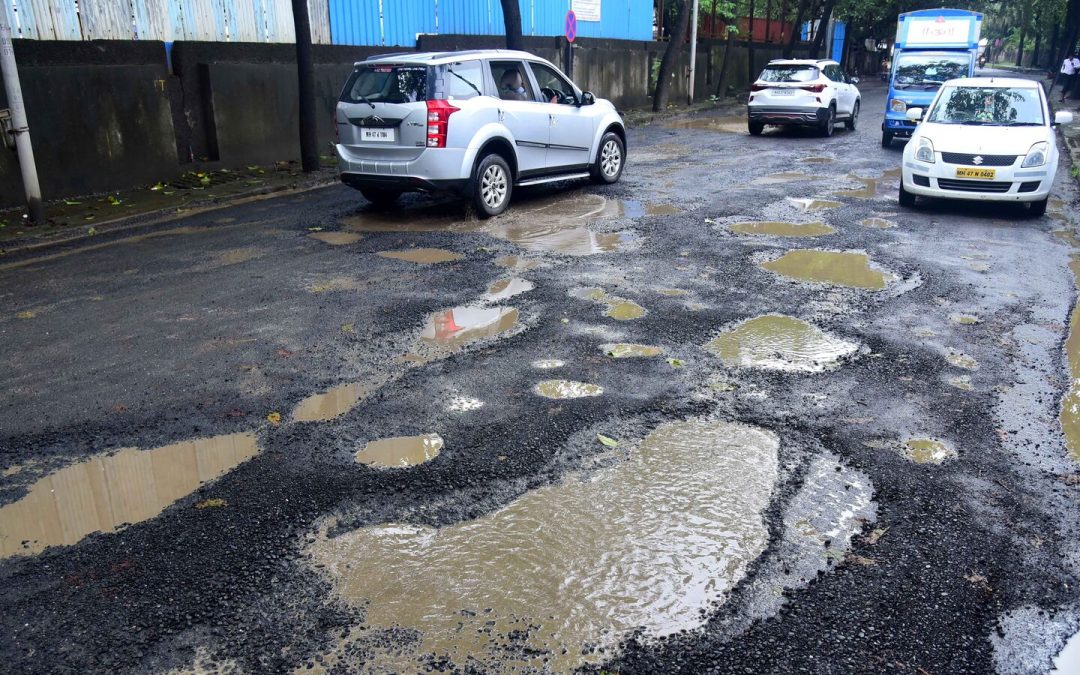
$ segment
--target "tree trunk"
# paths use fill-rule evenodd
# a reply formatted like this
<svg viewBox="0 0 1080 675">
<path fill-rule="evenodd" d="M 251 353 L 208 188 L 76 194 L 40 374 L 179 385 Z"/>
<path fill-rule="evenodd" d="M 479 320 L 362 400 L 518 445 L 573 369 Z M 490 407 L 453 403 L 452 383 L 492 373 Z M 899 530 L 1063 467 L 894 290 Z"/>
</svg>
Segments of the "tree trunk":
<svg viewBox="0 0 1080 675">
<path fill-rule="evenodd" d="M 810 58 L 817 59 L 824 44 L 828 31 L 828 27 L 836 0 L 825 0 L 818 29 L 816 32 L 810 53 Z M 828 56 L 828 51 L 826 48 L 826 59 Z"/>
<path fill-rule="evenodd" d="M 670 38 L 661 61 L 653 103 L 653 111 L 660 111 L 665 107 L 670 93 L 670 87 L 678 54 L 682 49 L 685 40 L 688 27 L 692 0 L 676 0 L 679 4 L 679 8 L 674 29 L 670 31 Z M 514 3 L 516 0 L 508 0 Z"/>
<path fill-rule="evenodd" d="M 298 85 L 298 123 L 302 171 L 313 172 L 319 170 L 319 157 L 316 127 L 315 94 L 310 24 L 306 0 L 292 0 L 292 9 L 294 21 Z"/>
<path fill-rule="evenodd" d="M 748 81 L 752 83 L 756 78 L 754 52 L 754 37 L 753 39 L 755 5 L 754 0 L 749 0 L 748 33 L 746 40 L 748 55 Z"/>
<path fill-rule="evenodd" d="M 1047 65 L 1046 68 L 1048 73 L 1052 73 L 1056 72 L 1053 60 L 1058 48 L 1059 36 L 1059 30 L 1060 22 L 1057 16 L 1053 16 L 1053 27 L 1050 40 L 1047 51 L 1046 58 Z"/>
<path fill-rule="evenodd" d="M 512 50 L 523 50 L 520 7 L 517 0 L 500 0 L 504 16 L 504 25 L 506 40 L 506 48 Z"/>
<path fill-rule="evenodd" d="M 1027 23 L 1027 16 L 1028 12 L 1026 7 L 1021 7 L 1021 23 L 1019 40 L 1015 65 L 1020 68 L 1022 65 L 1026 37 Z"/>
<path fill-rule="evenodd" d="M 1041 53 L 1041 46 L 1042 29 L 1040 24 L 1041 18 L 1039 14 L 1036 14 L 1033 28 L 1035 37 L 1034 47 L 1033 47 L 1031 63 L 1031 68 L 1039 68 Z"/>
<path fill-rule="evenodd" d="M 800 35 L 801 25 L 808 9 L 809 0 L 799 0 L 794 24 L 792 28 L 783 52 L 784 58 L 788 59 L 792 58 L 795 43 Z"/>
<path fill-rule="evenodd" d="M 771 41 L 772 9 L 772 4 L 773 0 L 767 0 L 766 8 L 765 27 L 765 43 L 770 43 Z"/>
<path fill-rule="evenodd" d="M 1067 7 L 1064 25 L 1066 27 L 1063 44 L 1059 46 L 1056 56 L 1050 63 L 1055 73 L 1055 85 L 1060 74 L 1060 65 L 1066 56 L 1072 54 L 1075 50 L 1077 38 L 1080 34 L 1080 0 L 1069 0 Z"/>
<path fill-rule="evenodd" d="M 728 29 L 725 44 L 724 56 L 718 78 L 719 81 L 717 86 L 716 95 L 719 98 L 725 98 L 727 92 L 731 60 L 733 52 L 735 48 L 735 31 Z"/>
</svg>

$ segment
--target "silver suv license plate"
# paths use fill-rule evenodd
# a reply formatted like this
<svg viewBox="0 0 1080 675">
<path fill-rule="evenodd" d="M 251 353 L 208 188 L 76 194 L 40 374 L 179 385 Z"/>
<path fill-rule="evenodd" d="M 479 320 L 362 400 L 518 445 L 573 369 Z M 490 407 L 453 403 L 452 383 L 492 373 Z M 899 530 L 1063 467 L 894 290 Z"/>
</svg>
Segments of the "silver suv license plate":
<svg viewBox="0 0 1080 675">
<path fill-rule="evenodd" d="M 395 130 L 391 128 L 363 128 L 361 131 L 361 140 L 373 142 L 391 142 L 395 141 Z"/>
</svg>

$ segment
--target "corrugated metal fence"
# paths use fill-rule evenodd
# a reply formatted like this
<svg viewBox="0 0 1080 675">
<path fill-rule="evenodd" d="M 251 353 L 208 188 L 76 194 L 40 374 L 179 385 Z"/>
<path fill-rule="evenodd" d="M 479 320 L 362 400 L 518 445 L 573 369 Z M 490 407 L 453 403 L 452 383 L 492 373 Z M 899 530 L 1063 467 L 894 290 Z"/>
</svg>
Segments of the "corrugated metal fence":
<svg viewBox="0 0 1080 675">
<path fill-rule="evenodd" d="M 0 0 L 14 37 L 48 40 L 81 40 L 102 39 L 175 41 L 186 40 L 244 42 L 294 42 L 295 35 L 290 0 Z M 313 42 L 330 43 L 330 26 L 327 0 L 308 0 Z"/>
<path fill-rule="evenodd" d="M 499 0 L 367 0 L 361 3 L 354 0 L 328 0 L 333 44 L 366 45 L 415 46 L 417 35 L 422 33 L 435 34 L 497 35 L 504 33 L 502 8 Z M 588 37 L 639 40 L 652 40 L 653 0 L 599 0 L 600 21 L 578 20 L 578 37 Z M 523 35 L 556 36 L 564 34 L 564 17 L 574 4 L 573 0 L 518 0 L 521 12 Z"/>
<path fill-rule="evenodd" d="M 178 41 L 185 40 L 240 42 L 293 42 L 295 37 L 290 0 L 0 0 L 14 37 L 47 40 L 80 40 L 101 39 Z M 501 0 L 308 0 L 313 43 L 415 47 L 417 34 L 499 35 L 504 33 Z M 563 35 L 566 12 L 578 4 L 599 7 L 599 21 L 578 20 L 578 36 L 638 40 L 652 39 L 653 0 L 518 0 L 521 10 L 523 35 L 554 36 Z"/>
</svg>

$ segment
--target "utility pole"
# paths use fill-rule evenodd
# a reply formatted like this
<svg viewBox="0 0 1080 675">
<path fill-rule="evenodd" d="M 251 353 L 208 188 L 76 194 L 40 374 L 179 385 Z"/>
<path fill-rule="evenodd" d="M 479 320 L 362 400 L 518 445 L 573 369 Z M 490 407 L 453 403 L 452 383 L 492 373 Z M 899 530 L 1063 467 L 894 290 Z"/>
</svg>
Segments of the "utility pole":
<svg viewBox="0 0 1080 675">
<path fill-rule="evenodd" d="M 690 55 L 690 64 L 688 90 L 688 103 L 692 104 L 694 99 L 694 91 L 696 62 L 697 46 L 698 22 L 698 16 L 699 4 L 698 0 L 693 0 Z"/>
<path fill-rule="evenodd" d="M 298 81 L 299 134 L 302 170 L 307 173 L 319 170 L 319 159 L 316 128 L 314 80 L 311 35 L 307 4 L 307 0 L 291 0 L 294 20 Z"/>
<path fill-rule="evenodd" d="M 11 112 L 11 119 L 17 153 L 30 221 L 35 224 L 44 224 L 45 214 L 32 147 L 11 36 L 11 30 L 5 19 L 0 15 L 0 73 L 3 77 L 8 104 Z"/>
</svg>

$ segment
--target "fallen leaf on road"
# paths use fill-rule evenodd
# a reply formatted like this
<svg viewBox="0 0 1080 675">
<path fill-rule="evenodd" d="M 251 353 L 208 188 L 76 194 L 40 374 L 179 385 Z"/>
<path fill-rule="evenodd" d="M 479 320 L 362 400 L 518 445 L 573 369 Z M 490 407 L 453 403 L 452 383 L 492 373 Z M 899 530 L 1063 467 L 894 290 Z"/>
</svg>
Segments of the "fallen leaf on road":
<svg viewBox="0 0 1080 675">
<path fill-rule="evenodd" d="M 26 320 L 27 319 L 33 319 L 36 315 L 36 311 L 30 310 L 25 310 L 17 313 L 16 316 L 17 318 Z"/>
<path fill-rule="evenodd" d="M 987 591 L 991 591 L 992 589 L 988 583 L 988 579 L 980 573 L 974 570 L 970 570 L 968 574 L 964 576 L 966 580 L 973 584 L 981 587 Z"/>
<path fill-rule="evenodd" d="M 220 498 L 208 498 L 198 502 L 194 505 L 196 509 L 219 508 L 227 506 L 227 500 Z"/>
<path fill-rule="evenodd" d="M 865 541 L 871 545 L 875 545 L 886 533 L 890 529 L 887 527 L 885 528 L 879 528 L 875 529 L 865 536 Z"/>
<path fill-rule="evenodd" d="M 96 228 L 92 227 L 88 228 L 87 233 L 91 237 L 92 236 L 97 234 L 97 232 Z"/>
<path fill-rule="evenodd" d="M 608 447 L 614 448 L 618 446 L 619 442 L 616 440 L 607 436 L 598 433 L 597 438 L 599 442 Z"/>
<path fill-rule="evenodd" d="M 286 358 L 290 358 L 294 355 L 292 352 L 284 348 L 279 348 L 276 352 L 279 357 Z"/>
<path fill-rule="evenodd" d="M 275 411 L 270 413 L 266 416 L 267 421 L 274 426 L 278 426 L 281 422 L 282 417 L 280 412 Z"/>
<path fill-rule="evenodd" d="M 352 323 L 347 323 L 342 325 L 341 329 L 343 333 L 351 334 L 355 333 L 355 325 Z"/>
<path fill-rule="evenodd" d="M 679 368 L 685 366 L 685 361 L 681 359 L 673 358 L 668 358 L 666 362 L 674 368 Z"/>
<path fill-rule="evenodd" d="M 877 561 L 873 559 L 854 554 L 847 554 L 846 560 L 862 566 L 877 566 Z"/>
<path fill-rule="evenodd" d="M 1073 486 L 1080 485 L 1080 474 L 1068 474 L 1060 476 L 1066 485 Z"/>
</svg>

